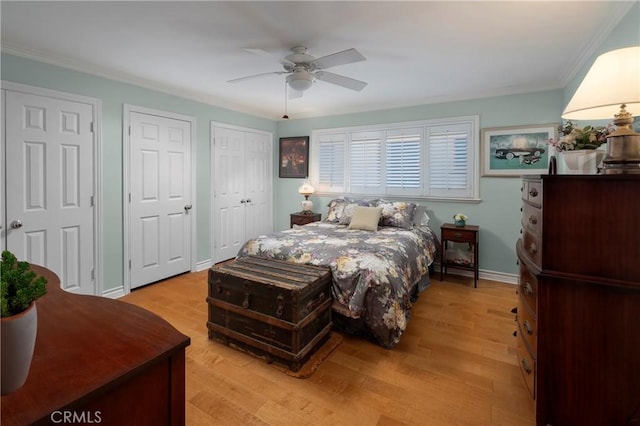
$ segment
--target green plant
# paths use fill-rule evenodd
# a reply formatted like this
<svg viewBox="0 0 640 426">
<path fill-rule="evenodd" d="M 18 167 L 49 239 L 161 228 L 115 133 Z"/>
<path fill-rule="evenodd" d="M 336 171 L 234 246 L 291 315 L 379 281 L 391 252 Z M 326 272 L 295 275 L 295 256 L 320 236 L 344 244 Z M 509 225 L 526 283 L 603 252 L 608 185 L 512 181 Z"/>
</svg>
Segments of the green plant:
<svg viewBox="0 0 640 426">
<path fill-rule="evenodd" d="M 46 293 L 46 279 L 43 277 L 37 277 L 35 272 L 32 271 L 28 262 L 22 261 L 18 261 L 14 254 L 5 250 L 2 254 L 0 269 L 1 281 L 0 297 L 1 307 L 1 317 L 8 317 L 21 313 L 29 307 L 31 303 Z"/>
</svg>

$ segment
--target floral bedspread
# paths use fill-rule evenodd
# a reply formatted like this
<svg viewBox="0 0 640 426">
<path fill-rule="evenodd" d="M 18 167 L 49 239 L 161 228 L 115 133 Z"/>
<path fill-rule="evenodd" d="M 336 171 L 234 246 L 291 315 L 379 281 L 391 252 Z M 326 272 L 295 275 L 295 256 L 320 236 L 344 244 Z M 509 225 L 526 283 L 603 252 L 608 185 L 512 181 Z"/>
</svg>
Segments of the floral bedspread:
<svg viewBox="0 0 640 426">
<path fill-rule="evenodd" d="M 363 320 L 367 333 L 376 339 L 380 345 L 390 348 L 397 343 L 406 327 L 412 303 L 411 298 L 426 288 L 429 283 L 428 267 L 433 261 L 438 249 L 437 237 L 428 226 L 419 226 L 409 229 L 394 227 L 382 227 L 376 232 L 348 229 L 346 225 L 324 222 L 316 222 L 250 240 L 239 251 L 238 256 L 252 255 L 299 263 L 330 267 L 332 274 L 333 309 L 340 314 L 350 318 Z"/>
</svg>

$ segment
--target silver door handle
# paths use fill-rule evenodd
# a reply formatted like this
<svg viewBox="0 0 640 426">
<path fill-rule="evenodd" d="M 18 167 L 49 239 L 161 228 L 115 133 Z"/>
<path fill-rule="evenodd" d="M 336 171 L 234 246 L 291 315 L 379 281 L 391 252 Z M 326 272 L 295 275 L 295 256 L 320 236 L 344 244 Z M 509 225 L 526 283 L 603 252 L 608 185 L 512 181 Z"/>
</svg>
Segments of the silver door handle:
<svg viewBox="0 0 640 426">
<path fill-rule="evenodd" d="M 19 220 L 15 220 L 11 222 L 10 226 L 14 229 L 18 229 L 22 227 L 23 225 L 21 221 Z"/>
<path fill-rule="evenodd" d="M 251 203 L 251 199 L 247 199 L 246 201 L 247 203 Z"/>
<path fill-rule="evenodd" d="M 184 206 L 185 213 L 186 212 L 188 212 L 191 208 L 192 210 L 192 205 L 190 204 L 188 204 Z"/>
<path fill-rule="evenodd" d="M 240 203 L 245 203 L 248 201 L 246 200 L 242 199 L 244 200 L 240 200 Z"/>
</svg>

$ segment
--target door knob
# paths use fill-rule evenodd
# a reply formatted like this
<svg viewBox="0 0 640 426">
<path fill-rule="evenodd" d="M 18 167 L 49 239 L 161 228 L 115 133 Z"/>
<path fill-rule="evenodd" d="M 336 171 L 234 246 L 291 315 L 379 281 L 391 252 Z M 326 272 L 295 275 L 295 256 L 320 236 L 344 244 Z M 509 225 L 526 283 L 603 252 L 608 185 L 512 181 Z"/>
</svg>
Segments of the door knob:
<svg viewBox="0 0 640 426">
<path fill-rule="evenodd" d="M 191 208 L 192 210 L 192 205 L 190 204 L 188 204 L 184 206 L 185 213 L 186 212 L 188 212 Z"/>
<path fill-rule="evenodd" d="M 21 221 L 19 220 L 15 220 L 11 222 L 10 226 L 14 229 L 18 229 L 22 227 L 23 225 Z"/>
</svg>

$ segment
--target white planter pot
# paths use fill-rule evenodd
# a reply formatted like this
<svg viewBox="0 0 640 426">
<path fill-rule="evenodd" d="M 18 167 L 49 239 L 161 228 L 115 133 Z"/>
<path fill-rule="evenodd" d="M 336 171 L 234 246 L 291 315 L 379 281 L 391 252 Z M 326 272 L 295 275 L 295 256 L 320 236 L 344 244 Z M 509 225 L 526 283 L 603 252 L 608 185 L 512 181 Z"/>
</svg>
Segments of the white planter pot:
<svg viewBox="0 0 640 426">
<path fill-rule="evenodd" d="M 37 332 L 37 311 L 36 304 L 34 301 L 28 309 L 17 315 L 10 317 L 0 318 L 0 324 L 1 328 L 0 332 L 1 384 L 1 394 L 4 395 L 15 391 L 21 387 L 26 381 L 29 371 L 34 350 Z"/>
<path fill-rule="evenodd" d="M 561 151 L 558 156 L 558 174 L 596 174 L 598 166 L 604 157 L 605 153 L 603 150 L 586 150 Z"/>
</svg>

